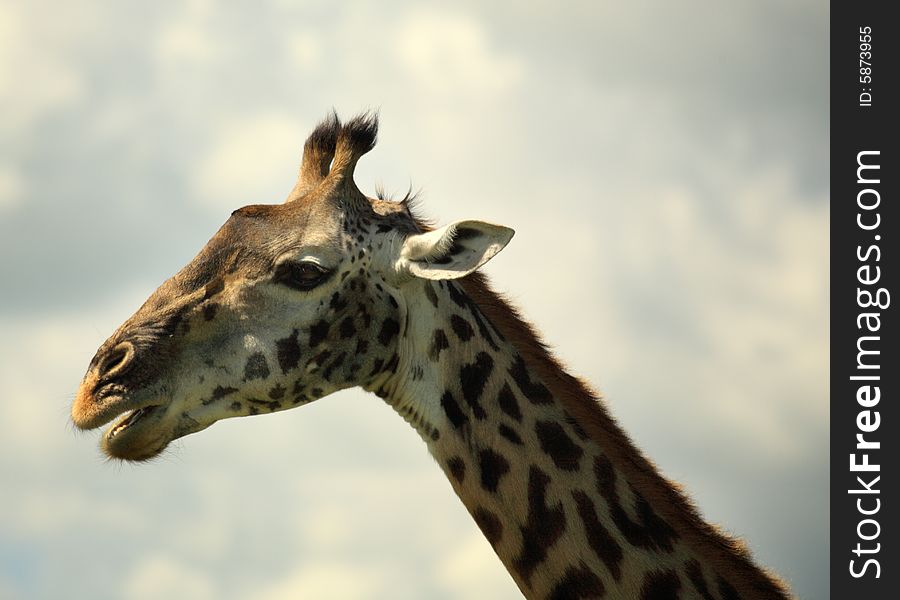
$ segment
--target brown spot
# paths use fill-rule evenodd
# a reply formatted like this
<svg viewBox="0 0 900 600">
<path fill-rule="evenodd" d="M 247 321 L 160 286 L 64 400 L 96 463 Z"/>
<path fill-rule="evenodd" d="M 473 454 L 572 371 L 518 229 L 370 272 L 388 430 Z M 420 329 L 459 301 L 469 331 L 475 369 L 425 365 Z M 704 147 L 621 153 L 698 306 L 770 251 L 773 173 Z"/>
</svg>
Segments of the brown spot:
<svg viewBox="0 0 900 600">
<path fill-rule="evenodd" d="M 456 456 L 449 459 L 447 464 L 450 472 L 453 477 L 458 483 L 462 483 L 465 477 L 466 467 L 464 460 L 460 457 Z"/>
<path fill-rule="evenodd" d="M 468 418 L 462 411 L 459 405 L 449 390 L 443 394 L 441 401 L 441 405 L 444 411 L 454 428 L 459 428 L 468 422 Z"/>
<path fill-rule="evenodd" d="M 395 352 L 389 359 L 385 366 L 385 371 L 395 372 L 399 364 L 399 355 Z"/>
<path fill-rule="evenodd" d="M 465 294 L 452 282 L 447 282 L 446 286 L 453 302 L 462 308 L 467 308 L 469 301 Z"/>
<path fill-rule="evenodd" d="M 539 440 L 542 451 L 550 456 L 557 467 L 566 471 L 574 471 L 578 469 L 580 460 L 584 451 L 567 435 L 561 425 L 553 421 L 538 421 L 535 426 L 535 431 Z"/>
<path fill-rule="evenodd" d="M 492 546 L 496 547 L 497 543 L 501 540 L 503 531 L 503 526 L 501 521 L 494 513 L 483 507 L 478 507 L 473 512 L 473 517 L 476 523 Z"/>
<path fill-rule="evenodd" d="M 500 480 L 510 469 L 510 464 L 503 456 L 490 449 L 486 449 L 479 452 L 479 463 L 481 475 L 481 484 L 484 489 L 490 492 L 496 492 Z"/>
<path fill-rule="evenodd" d="M 516 431 L 510 427 L 506 425 L 501 423 L 498 428 L 498 433 L 503 437 L 509 441 L 516 445 L 523 445 L 523 441 Z"/>
<path fill-rule="evenodd" d="M 430 281 L 424 280 L 424 288 L 425 294 L 431 304 L 436 308 L 438 305 L 438 298 L 432 286 Z"/>
<path fill-rule="evenodd" d="M 249 398 L 248 402 L 254 405 L 262 406 L 266 408 L 271 412 L 281 408 L 281 403 L 277 401 L 269 401 L 258 399 Z"/>
<path fill-rule="evenodd" d="M 715 600 L 708 588 L 707 583 L 703 575 L 702 568 L 699 562 L 695 559 L 690 559 L 685 564 L 685 573 L 695 589 L 703 600 Z"/>
<path fill-rule="evenodd" d="M 475 358 L 475 362 L 463 366 L 460 371 L 460 380 L 463 397 L 472 410 L 473 415 L 480 420 L 485 418 L 486 414 L 479 402 L 482 393 L 493 368 L 493 360 L 486 352 L 479 352 Z"/>
<path fill-rule="evenodd" d="M 373 367 L 369 375 L 371 377 L 381 372 L 383 368 L 384 362 L 382 358 L 376 358 L 373 363 Z"/>
<path fill-rule="evenodd" d="M 432 361 L 437 361 L 440 356 L 440 352 L 444 349 L 449 348 L 449 341 L 443 329 L 436 329 L 433 334 L 432 343 L 429 352 L 429 356 Z"/>
<path fill-rule="evenodd" d="M 320 344 L 327 336 L 329 329 L 329 323 L 321 319 L 310 328 L 310 335 L 308 344 L 310 348 L 314 348 Z"/>
<path fill-rule="evenodd" d="M 576 567 L 570 567 L 556 584 L 548 596 L 548 600 L 573 600 L 602 598 L 605 594 L 605 588 L 600 578 L 583 563 Z"/>
<path fill-rule="evenodd" d="M 720 593 L 722 600 L 740 600 L 740 596 L 733 586 L 719 575 L 718 580 L 718 584 Z"/>
<path fill-rule="evenodd" d="M 465 342 L 471 339 L 474 335 L 474 331 L 469 323 L 463 318 L 455 314 L 451 316 L 451 325 L 458 338 L 462 341 Z"/>
<path fill-rule="evenodd" d="M 518 356 L 516 362 L 509 368 L 509 372 L 525 397 L 532 403 L 537 405 L 548 404 L 552 402 L 552 396 L 549 390 L 541 383 L 532 381 L 529 374 L 523 358 Z"/>
<path fill-rule="evenodd" d="M 477 327 L 481 336 L 491 347 L 494 351 L 498 351 L 499 347 L 494 340 L 483 319 L 480 312 L 476 306 L 472 306 L 471 311 Z"/>
<path fill-rule="evenodd" d="M 338 292 L 335 292 L 332 296 L 330 300 L 329 305 L 331 309 L 337 312 L 343 310 L 347 305 L 347 301 L 343 300 Z"/>
<path fill-rule="evenodd" d="M 507 383 L 504 384 L 498 395 L 498 402 L 502 411 L 514 419 L 518 422 L 521 422 L 522 416 L 518 402 L 515 396 Z"/>
<path fill-rule="evenodd" d="M 330 380 L 332 375 L 335 370 L 341 367 L 346 359 L 346 352 L 341 352 L 326 368 L 323 373 L 324 380 Z"/>
<path fill-rule="evenodd" d="M 641 600 L 678 600 L 681 583 L 677 573 L 672 570 L 650 572 L 646 575 L 641 590 Z"/>
<path fill-rule="evenodd" d="M 598 490 L 607 502 L 613 522 L 625 538 L 631 545 L 651 550 L 673 551 L 673 543 L 678 537 L 676 532 L 654 512 L 645 499 L 636 493 L 635 511 L 637 515 L 637 521 L 633 521 L 622 506 L 616 487 L 616 473 L 610 461 L 606 456 L 600 455 L 594 459 L 594 472 Z"/>
<path fill-rule="evenodd" d="M 400 327 L 399 323 L 395 319 L 388 317 L 382 324 L 378 337 L 379 341 L 383 346 L 387 346 L 394 337 L 399 333 Z"/>
<path fill-rule="evenodd" d="M 214 319 L 217 313 L 220 306 L 219 303 L 214 302 L 210 302 L 203 305 L 202 314 L 205 321 L 210 321 Z"/>
<path fill-rule="evenodd" d="M 617 582 L 621 577 L 621 563 L 623 559 L 623 552 L 621 547 L 602 523 L 598 520 L 594 502 L 585 492 L 577 490 L 573 492 L 573 497 L 576 503 L 577 511 L 582 521 L 589 544 L 596 554 L 606 566 Z"/>
<path fill-rule="evenodd" d="M 301 357 L 301 350 L 298 341 L 298 330 L 295 329 L 290 336 L 280 339 L 276 341 L 276 351 L 277 357 L 281 371 L 285 373 L 297 367 Z"/>
<path fill-rule="evenodd" d="M 351 337 L 356 334 L 356 330 L 352 317 L 346 317 L 341 323 L 339 327 L 340 336 L 343 340 Z"/>
<path fill-rule="evenodd" d="M 551 507 L 546 504 L 546 492 L 551 478 L 538 467 L 532 465 L 529 472 L 528 493 L 529 508 L 526 524 L 520 527 L 522 535 L 522 548 L 513 565 L 519 575 L 527 584 L 537 566 L 545 560 L 548 551 L 559 540 L 567 525 L 561 502 Z"/>
<path fill-rule="evenodd" d="M 221 399 L 238 391 L 238 388 L 230 387 L 216 386 L 213 390 L 209 399 L 204 399 L 200 402 L 204 405 L 208 405 Z"/>
<path fill-rule="evenodd" d="M 331 357 L 332 353 L 331 351 L 326 349 L 320 352 L 310 360 L 307 364 L 311 364 L 315 363 L 319 366 L 321 366 Z"/>
</svg>

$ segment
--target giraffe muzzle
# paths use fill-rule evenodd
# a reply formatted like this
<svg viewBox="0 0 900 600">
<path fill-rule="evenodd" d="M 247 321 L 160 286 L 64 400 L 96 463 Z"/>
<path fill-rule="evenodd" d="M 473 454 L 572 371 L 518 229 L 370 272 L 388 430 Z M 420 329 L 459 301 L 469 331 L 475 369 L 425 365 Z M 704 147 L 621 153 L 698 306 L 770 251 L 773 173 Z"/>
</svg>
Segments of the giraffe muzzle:
<svg viewBox="0 0 900 600">
<path fill-rule="evenodd" d="M 102 450 L 110 457 L 128 460 L 143 460 L 154 456 L 166 446 L 171 438 L 171 428 L 165 424 L 167 402 L 155 394 L 144 389 L 134 393 L 123 383 L 115 379 L 115 375 L 122 376 L 129 368 L 127 350 L 124 355 L 120 349 L 87 373 L 79 389 L 72 407 L 72 420 L 76 427 L 83 430 L 95 429 L 111 423 L 103 435 L 101 442 Z"/>
<path fill-rule="evenodd" d="M 72 407 L 72 420 L 78 429 L 89 430 L 107 424 L 118 416 L 127 413 L 108 433 L 117 435 L 138 421 L 148 413 L 148 409 L 157 407 L 162 403 L 153 398 L 149 398 L 142 386 L 136 386 L 141 390 L 135 394 L 133 382 L 129 382 L 129 375 L 134 374 L 138 353 L 135 343 L 125 340 L 112 345 L 106 344 L 98 351 L 81 383 Z"/>
</svg>

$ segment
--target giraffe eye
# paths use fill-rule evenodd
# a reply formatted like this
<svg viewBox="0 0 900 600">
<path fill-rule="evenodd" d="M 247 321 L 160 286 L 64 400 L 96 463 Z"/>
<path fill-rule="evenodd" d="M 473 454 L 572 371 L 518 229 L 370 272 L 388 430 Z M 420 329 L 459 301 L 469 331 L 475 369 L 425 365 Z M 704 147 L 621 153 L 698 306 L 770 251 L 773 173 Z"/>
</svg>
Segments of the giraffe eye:
<svg viewBox="0 0 900 600">
<path fill-rule="evenodd" d="M 274 283 L 281 284 L 294 289 L 304 291 L 312 289 L 324 282 L 330 276 L 331 272 L 317 264 L 309 261 L 293 262 L 295 261 L 287 261 L 276 266 L 273 278 Z"/>
</svg>

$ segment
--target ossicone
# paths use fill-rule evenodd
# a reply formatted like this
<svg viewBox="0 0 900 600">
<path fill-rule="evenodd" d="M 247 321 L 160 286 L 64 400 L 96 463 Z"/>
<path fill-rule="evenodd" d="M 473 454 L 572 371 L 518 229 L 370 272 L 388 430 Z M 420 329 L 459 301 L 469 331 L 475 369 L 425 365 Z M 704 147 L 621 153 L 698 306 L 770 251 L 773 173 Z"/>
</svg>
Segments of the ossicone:
<svg viewBox="0 0 900 600">
<path fill-rule="evenodd" d="M 356 188 L 353 178 L 355 167 L 360 157 L 374 148 L 377 139 L 378 123 L 378 116 L 376 112 L 363 112 L 342 125 L 335 111 L 318 125 L 306 140 L 298 180 L 286 202 L 295 201 L 319 189 L 329 195 L 339 190 L 351 198 L 365 196 Z"/>
</svg>

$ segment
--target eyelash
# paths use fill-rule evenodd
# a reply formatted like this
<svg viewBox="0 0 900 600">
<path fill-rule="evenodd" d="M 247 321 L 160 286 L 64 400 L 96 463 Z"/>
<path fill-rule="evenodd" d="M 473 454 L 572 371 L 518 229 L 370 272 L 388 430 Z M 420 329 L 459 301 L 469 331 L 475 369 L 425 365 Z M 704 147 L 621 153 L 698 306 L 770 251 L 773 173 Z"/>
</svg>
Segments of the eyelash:
<svg viewBox="0 0 900 600">
<path fill-rule="evenodd" d="M 331 272 L 315 263 L 307 261 L 293 262 L 295 261 L 287 261 L 276 266 L 272 281 L 275 283 L 280 284 L 299 291 L 309 291 L 325 282 L 331 274 Z"/>
</svg>

